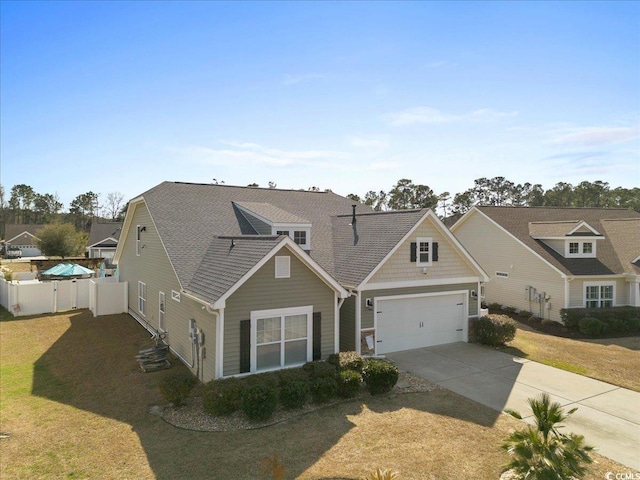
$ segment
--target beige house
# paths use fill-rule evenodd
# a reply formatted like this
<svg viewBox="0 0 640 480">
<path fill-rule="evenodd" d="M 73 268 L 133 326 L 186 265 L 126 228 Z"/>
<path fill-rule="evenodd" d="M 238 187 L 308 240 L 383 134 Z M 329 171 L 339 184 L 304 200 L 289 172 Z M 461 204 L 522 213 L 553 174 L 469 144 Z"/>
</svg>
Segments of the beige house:
<svg viewBox="0 0 640 480">
<path fill-rule="evenodd" d="M 623 209 L 477 206 L 473 208 L 452 226 L 451 231 L 491 277 L 491 281 L 485 285 L 484 300 L 488 303 L 496 303 L 531 312 L 537 316 L 561 322 L 560 310 L 566 308 L 594 308 L 616 306 L 640 306 L 640 213 Z"/>
<path fill-rule="evenodd" d="M 173 352 L 203 380 L 297 366 L 342 350 L 354 350 L 371 355 L 429 345 L 467 340 L 469 318 L 479 315 L 479 288 L 488 277 L 431 210 L 379 212 L 333 193 L 164 182 L 130 201 L 114 259 L 121 279 L 129 284 L 129 313 L 152 333 L 161 333 Z"/>
</svg>

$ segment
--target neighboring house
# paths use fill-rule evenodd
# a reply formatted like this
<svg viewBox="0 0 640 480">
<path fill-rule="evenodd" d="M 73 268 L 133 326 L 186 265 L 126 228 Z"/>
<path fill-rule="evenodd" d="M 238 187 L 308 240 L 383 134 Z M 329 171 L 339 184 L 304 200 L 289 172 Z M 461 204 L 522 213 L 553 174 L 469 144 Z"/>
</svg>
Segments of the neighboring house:
<svg viewBox="0 0 640 480">
<path fill-rule="evenodd" d="M 479 315 L 478 290 L 488 277 L 431 210 L 380 212 L 330 192 L 270 189 L 163 182 L 130 202 L 114 260 L 121 280 L 129 282 L 129 313 L 150 331 L 163 333 L 173 352 L 203 380 L 289 367 L 325 357 L 340 350 L 355 350 L 365 354 L 377 354 L 429 345 L 467 340 L 469 318 Z"/>
<path fill-rule="evenodd" d="M 6 247 L 16 247 L 20 248 L 23 257 L 33 257 L 40 256 L 43 255 L 37 245 L 37 232 L 45 225 L 27 224 L 7 224 L 5 228 Z"/>
<path fill-rule="evenodd" d="M 486 301 L 514 307 L 551 320 L 561 321 L 560 309 L 581 307 L 640 306 L 640 214 L 626 209 L 476 206 L 464 215 L 451 229 L 454 234 L 492 278 L 485 288 Z"/>
<path fill-rule="evenodd" d="M 114 256 L 119 239 L 122 227 L 122 222 L 93 222 L 91 228 L 87 245 L 87 253 L 89 258 L 104 258 L 108 267 L 110 267 Z"/>
</svg>

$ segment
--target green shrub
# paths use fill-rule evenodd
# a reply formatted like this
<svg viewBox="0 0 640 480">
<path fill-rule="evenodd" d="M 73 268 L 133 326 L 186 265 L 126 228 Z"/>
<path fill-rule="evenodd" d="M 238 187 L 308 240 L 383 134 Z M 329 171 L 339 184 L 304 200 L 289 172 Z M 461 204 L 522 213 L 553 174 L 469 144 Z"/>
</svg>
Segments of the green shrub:
<svg viewBox="0 0 640 480">
<path fill-rule="evenodd" d="M 361 372 L 364 364 L 364 359 L 361 355 L 354 351 L 344 352 L 336 353 L 332 354 L 328 357 L 327 362 L 335 366 L 338 371 L 347 369 L 356 371 L 357 372 Z"/>
<path fill-rule="evenodd" d="M 307 372 L 312 382 L 318 379 L 323 378 L 335 378 L 337 371 L 336 366 L 330 363 L 323 361 L 314 361 L 312 362 L 308 362 L 303 365 L 303 370 Z"/>
<path fill-rule="evenodd" d="M 314 401 L 318 403 L 324 403 L 336 397 L 338 389 L 338 384 L 335 377 L 324 376 L 311 381 L 311 391 Z"/>
<path fill-rule="evenodd" d="M 165 375 L 160 382 L 159 388 L 164 399 L 175 406 L 179 406 L 183 404 L 189 396 L 192 389 L 196 384 L 197 380 L 189 371 L 177 370 Z"/>
<path fill-rule="evenodd" d="M 595 337 L 600 336 L 605 333 L 607 325 L 605 323 L 594 317 L 583 317 L 579 322 L 579 331 L 584 334 L 590 336 Z"/>
<path fill-rule="evenodd" d="M 216 416 L 221 415 L 229 415 L 239 410 L 242 402 L 242 395 L 244 388 L 244 384 L 240 379 L 234 378 L 215 380 L 208 383 L 205 387 L 203 395 L 203 408 L 209 413 Z"/>
<path fill-rule="evenodd" d="M 518 313 L 518 317 L 524 319 L 528 319 L 533 316 L 532 312 L 525 310 L 520 310 Z"/>
<path fill-rule="evenodd" d="M 249 419 L 253 421 L 263 421 L 269 419 L 273 414 L 277 405 L 278 397 L 276 388 L 270 383 L 249 385 L 244 389 L 242 397 L 242 409 Z"/>
<path fill-rule="evenodd" d="M 632 334 L 640 334 L 640 307 L 626 306 L 621 307 L 599 308 L 579 308 L 561 309 L 560 312 L 563 324 L 568 328 L 578 331 L 580 330 L 579 321 L 586 317 L 596 318 L 601 321 L 607 323 L 608 319 L 614 318 L 622 321 L 625 325 L 625 332 Z"/>
<path fill-rule="evenodd" d="M 363 369 L 363 379 L 369 391 L 372 395 L 386 393 L 392 390 L 397 382 L 399 374 L 398 370 L 396 366 L 382 359 L 371 358 L 366 360 Z"/>
<path fill-rule="evenodd" d="M 291 368 L 281 370 L 278 372 L 279 378 L 279 383 L 282 384 L 283 382 L 294 381 L 309 381 L 309 376 L 308 372 L 301 367 Z"/>
<path fill-rule="evenodd" d="M 491 346 L 500 346 L 512 340 L 515 336 L 517 328 L 516 322 L 506 315 L 493 315 L 477 318 L 473 324 L 473 331 L 477 342 Z"/>
<path fill-rule="evenodd" d="M 607 332 L 614 333 L 627 333 L 627 325 L 624 321 L 614 317 L 609 317 L 605 321 L 607 328 Z"/>
<path fill-rule="evenodd" d="M 501 304 L 497 303 L 489 303 L 487 306 L 490 312 L 501 312 L 503 307 L 502 306 Z"/>
<path fill-rule="evenodd" d="M 502 309 L 502 311 L 506 314 L 511 315 L 515 314 L 517 309 L 515 307 L 509 306 L 504 306 Z"/>
<path fill-rule="evenodd" d="M 309 398 L 310 388 L 308 379 L 303 380 L 287 380 L 280 383 L 280 392 L 279 396 L 281 404 L 287 409 L 291 409 L 300 408 L 308 402 Z"/>
<path fill-rule="evenodd" d="M 280 383 L 280 379 L 281 371 L 270 371 L 251 375 L 243 378 L 242 380 L 246 386 L 263 385 L 268 385 L 276 389 Z"/>
<path fill-rule="evenodd" d="M 338 385 L 338 396 L 345 398 L 353 398 L 359 393 L 362 383 L 362 375 L 353 369 L 344 369 L 338 373 L 337 383 Z"/>
</svg>

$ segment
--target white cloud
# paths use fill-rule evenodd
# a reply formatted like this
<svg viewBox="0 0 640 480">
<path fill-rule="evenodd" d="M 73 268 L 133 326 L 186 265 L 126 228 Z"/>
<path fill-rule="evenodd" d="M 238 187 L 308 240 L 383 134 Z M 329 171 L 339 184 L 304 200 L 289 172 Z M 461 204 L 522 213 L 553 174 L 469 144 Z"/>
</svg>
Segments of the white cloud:
<svg viewBox="0 0 640 480">
<path fill-rule="evenodd" d="M 255 165 L 280 167 L 287 166 L 331 166 L 343 161 L 347 156 L 345 152 L 325 150 L 304 150 L 300 151 L 292 150 L 288 151 L 268 147 L 253 143 L 246 143 L 224 141 L 219 142 L 232 148 L 219 149 L 200 146 L 191 146 L 179 148 L 171 147 L 167 150 L 187 156 L 198 162 L 214 165 L 233 167 L 239 167 Z"/>
<path fill-rule="evenodd" d="M 517 116 L 519 112 L 500 112 L 485 108 L 459 114 L 451 114 L 442 112 L 437 109 L 429 107 L 415 107 L 387 115 L 390 124 L 394 126 L 404 126 L 421 123 L 426 124 L 443 124 L 461 122 L 490 122 Z"/>
<path fill-rule="evenodd" d="M 305 74 L 299 74 L 295 75 L 291 74 L 287 74 L 284 76 L 283 83 L 285 85 L 295 85 L 300 83 L 318 79 L 324 78 L 324 75 L 316 73 L 309 73 Z"/>
<path fill-rule="evenodd" d="M 390 142 L 388 138 L 378 137 L 371 137 L 367 138 L 361 137 L 352 137 L 350 141 L 351 146 L 355 147 L 364 148 L 376 148 L 380 149 L 390 147 Z"/>
<path fill-rule="evenodd" d="M 553 137 L 552 142 L 556 144 L 566 145 L 599 146 L 617 143 L 621 143 L 640 138 L 640 127 L 626 127 L 590 126 L 588 127 L 579 127 L 560 129 L 552 133 Z"/>
<path fill-rule="evenodd" d="M 400 165 L 396 162 L 390 161 L 378 161 L 380 162 L 375 162 L 370 165 L 370 169 L 373 170 L 393 170 L 397 169 Z"/>
</svg>

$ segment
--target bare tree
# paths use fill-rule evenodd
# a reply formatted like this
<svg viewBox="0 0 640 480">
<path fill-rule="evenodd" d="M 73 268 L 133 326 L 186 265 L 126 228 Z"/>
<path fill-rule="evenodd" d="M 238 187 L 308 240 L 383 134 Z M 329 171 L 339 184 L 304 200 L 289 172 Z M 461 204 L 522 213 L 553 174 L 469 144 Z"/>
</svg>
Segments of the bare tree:
<svg viewBox="0 0 640 480">
<path fill-rule="evenodd" d="M 107 193 L 106 198 L 106 204 L 105 208 L 107 213 L 110 217 L 114 221 L 118 219 L 124 204 L 124 195 L 117 191 L 113 192 Z"/>
</svg>

